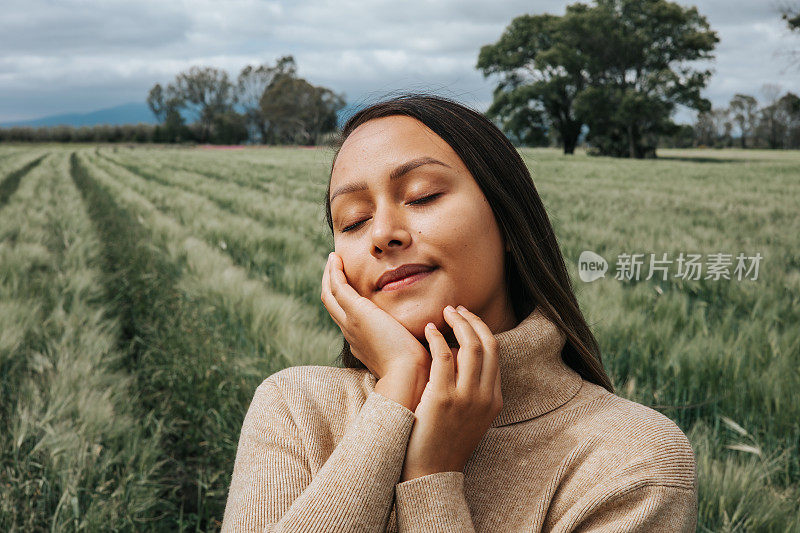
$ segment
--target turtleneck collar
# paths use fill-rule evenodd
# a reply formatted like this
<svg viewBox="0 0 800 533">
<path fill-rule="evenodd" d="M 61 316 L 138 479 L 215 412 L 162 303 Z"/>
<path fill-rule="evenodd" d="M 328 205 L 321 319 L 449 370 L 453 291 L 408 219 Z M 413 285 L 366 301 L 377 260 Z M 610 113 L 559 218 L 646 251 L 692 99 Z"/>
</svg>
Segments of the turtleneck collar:
<svg viewBox="0 0 800 533">
<path fill-rule="evenodd" d="M 561 351 L 567 338 L 554 323 L 545 317 L 538 306 L 513 329 L 494 334 L 498 344 L 498 352 L 503 408 L 492 423 L 491 427 L 504 426 L 538 417 L 563 405 L 577 394 L 582 382 L 580 375 L 564 363 L 561 357 Z M 377 380 L 369 371 L 364 370 L 373 389 Z"/>
<path fill-rule="evenodd" d="M 561 352 L 566 340 L 566 336 L 557 325 L 544 316 L 538 306 L 513 329 L 494 334 L 499 346 L 499 365 L 503 403 L 503 408 L 492 423 L 491 427 L 503 426 L 535 418 L 553 410 L 563 405 L 577 394 L 582 382 L 579 374 L 565 364 L 561 357 Z"/>
</svg>

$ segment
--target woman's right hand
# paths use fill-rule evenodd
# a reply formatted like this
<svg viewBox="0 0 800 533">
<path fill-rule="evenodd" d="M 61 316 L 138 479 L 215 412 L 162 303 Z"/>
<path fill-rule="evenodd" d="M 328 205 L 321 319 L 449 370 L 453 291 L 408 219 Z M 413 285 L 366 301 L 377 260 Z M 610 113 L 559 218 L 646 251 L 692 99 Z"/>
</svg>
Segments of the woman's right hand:
<svg viewBox="0 0 800 533">
<path fill-rule="evenodd" d="M 383 395 L 400 403 L 413 411 L 418 403 L 429 377 L 431 357 L 428 351 L 410 331 L 393 317 L 370 300 L 360 295 L 347 281 L 341 258 L 333 251 L 329 256 L 323 275 L 321 299 L 332 318 L 340 328 L 354 356 L 360 360 L 377 379 L 375 390 Z"/>
</svg>

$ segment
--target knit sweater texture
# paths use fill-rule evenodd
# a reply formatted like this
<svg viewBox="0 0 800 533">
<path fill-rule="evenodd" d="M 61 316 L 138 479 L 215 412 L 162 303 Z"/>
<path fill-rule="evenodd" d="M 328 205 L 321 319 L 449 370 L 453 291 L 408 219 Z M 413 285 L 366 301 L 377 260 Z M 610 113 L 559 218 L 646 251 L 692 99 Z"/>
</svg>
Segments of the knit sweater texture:
<svg viewBox="0 0 800 533">
<path fill-rule="evenodd" d="M 256 390 L 242 427 L 221 531 L 298 532 L 440 532 L 695 531 L 697 516 L 696 458 L 686 437 L 670 419 L 656 411 L 613 394 L 585 380 L 562 361 L 561 352 L 567 337 L 536 308 L 514 328 L 497 334 L 503 406 L 462 471 L 440 472 L 400 482 L 405 451 L 416 418 L 412 410 L 374 391 L 376 379 L 368 370 L 309 365 L 286 368 L 266 378 Z"/>
</svg>

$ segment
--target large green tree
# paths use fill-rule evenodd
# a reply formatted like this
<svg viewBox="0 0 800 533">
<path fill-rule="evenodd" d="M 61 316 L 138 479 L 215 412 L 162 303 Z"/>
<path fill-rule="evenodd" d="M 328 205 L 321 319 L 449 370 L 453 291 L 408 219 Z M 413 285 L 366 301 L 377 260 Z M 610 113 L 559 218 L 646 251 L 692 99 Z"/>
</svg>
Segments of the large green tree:
<svg viewBox="0 0 800 533">
<path fill-rule="evenodd" d="M 565 153 L 572 153 L 583 125 L 588 127 L 587 141 L 599 154 L 639 158 L 654 155 L 657 136 L 673 133 L 676 127 L 670 117 L 678 103 L 701 111 L 710 109 L 710 103 L 700 96 L 712 72 L 695 67 L 697 61 L 709 59 L 718 39 L 706 20 L 695 8 L 688 8 L 666 0 L 596 0 L 593 5 L 577 3 L 568 6 L 564 15 L 523 15 L 514 19 L 496 44 L 481 47 L 477 67 L 487 76 L 497 73 L 502 78 L 495 92 L 494 101 L 487 114 L 508 123 L 519 113 L 531 114 L 536 109 L 562 142 Z"/>
<path fill-rule="evenodd" d="M 571 36 L 562 30 L 562 17 L 546 15 L 522 15 L 513 20 L 495 45 L 482 46 L 476 67 L 483 71 L 484 77 L 500 75 L 501 79 L 494 93 L 494 100 L 487 112 L 488 117 L 500 120 L 507 133 L 524 138 L 524 130 L 530 130 L 530 136 L 538 140 L 552 127 L 566 154 L 573 153 L 581 131 L 581 123 L 575 116 L 573 109 L 574 98 L 585 88 L 585 77 L 567 46 Z"/>
</svg>

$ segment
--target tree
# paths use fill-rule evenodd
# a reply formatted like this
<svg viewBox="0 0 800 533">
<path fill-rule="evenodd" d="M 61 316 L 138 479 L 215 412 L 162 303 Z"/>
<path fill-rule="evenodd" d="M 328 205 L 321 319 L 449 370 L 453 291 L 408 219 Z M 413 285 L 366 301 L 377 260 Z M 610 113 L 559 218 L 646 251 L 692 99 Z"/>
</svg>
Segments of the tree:
<svg viewBox="0 0 800 533">
<path fill-rule="evenodd" d="M 730 108 L 714 108 L 698 113 L 697 119 L 694 126 L 696 145 L 700 146 L 720 148 L 729 147 L 733 146 L 733 122 Z"/>
<path fill-rule="evenodd" d="M 149 91 L 147 99 L 147 103 L 157 120 L 162 123 L 163 127 L 157 127 L 154 136 L 155 141 L 177 142 L 184 138 L 188 137 L 188 133 L 184 119 L 180 112 L 182 105 L 182 100 L 174 85 L 169 85 L 166 90 L 158 83 Z"/>
<path fill-rule="evenodd" d="M 711 113 L 714 121 L 717 138 L 717 147 L 731 147 L 733 144 L 732 132 L 733 128 L 733 122 L 732 122 L 729 108 L 719 108 L 717 109 L 712 109 Z"/>
<path fill-rule="evenodd" d="M 538 141 L 542 130 L 549 126 L 555 130 L 566 154 L 573 154 L 581 129 L 581 124 L 573 114 L 573 100 L 586 84 L 579 65 L 569 65 L 570 55 L 567 50 L 569 34 L 561 31 L 561 17 L 546 15 L 522 15 L 513 20 L 495 45 L 486 45 L 481 48 L 476 66 L 483 71 L 484 78 L 498 73 L 503 77 L 494 92 L 494 100 L 487 112 L 488 117 L 498 119 L 516 136 L 525 131 L 524 121 L 530 121 L 528 128 L 534 140 Z"/>
<path fill-rule="evenodd" d="M 496 98 L 487 112 L 487 116 L 498 122 L 498 127 L 507 133 L 511 140 L 517 145 L 532 146 L 544 146 L 549 144 L 548 135 L 550 131 L 544 108 L 540 101 L 530 95 L 531 87 L 525 86 L 519 88 L 519 90 L 496 93 Z M 574 141 L 569 143 L 568 154 L 573 152 L 577 136 L 575 136 Z"/>
<path fill-rule="evenodd" d="M 765 141 L 768 147 L 773 149 L 790 148 L 800 148 L 800 97 L 791 92 L 779 97 L 779 86 L 766 84 L 763 90 L 769 103 L 762 108 L 759 124 L 759 134 Z"/>
<path fill-rule="evenodd" d="M 332 131 L 337 127 L 337 113 L 345 104 L 344 97 L 326 88 L 314 86 L 304 79 L 295 77 L 292 73 L 284 73 L 276 76 L 261 98 L 261 111 L 268 124 L 267 137 L 270 142 L 296 144 L 318 144 L 322 134 Z"/>
<path fill-rule="evenodd" d="M 730 100 L 729 107 L 733 119 L 740 131 L 740 140 L 741 148 L 747 148 L 747 140 L 754 132 L 757 124 L 758 110 L 757 100 L 753 96 L 741 94 L 737 94 Z"/>
<path fill-rule="evenodd" d="M 164 88 L 158 83 L 153 86 L 148 94 L 147 103 L 154 114 L 163 125 L 163 131 L 159 131 L 157 137 L 172 142 L 192 137 L 201 142 L 208 142 L 214 139 L 220 139 L 227 135 L 214 131 L 214 127 L 221 127 L 226 123 L 226 131 L 230 132 L 229 124 L 239 121 L 230 114 L 235 114 L 234 106 L 237 96 L 234 85 L 230 82 L 227 72 L 211 67 L 192 66 L 188 71 L 179 73 L 173 82 Z M 187 114 L 195 119 L 192 132 L 186 127 L 184 118 Z"/>
<path fill-rule="evenodd" d="M 238 102 L 244 109 L 246 124 L 251 138 L 257 142 L 266 142 L 267 138 L 268 123 L 262 112 L 261 100 L 265 92 L 277 75 L 287 75 L 294 76 L 296 72 L 296 64 L 292 55 L 280 57 L 274 67 L 267 64 L 256 66 L 248 65 L 242 69 L 237 79 Z"/>
<path fill-rule="evenodd" d="M 225 112 L 217 113 L 213 116 L 210 141 L 215 144 L 240 144 L 248 138 L 248 133 L 245 116 L 230 110 Z"/>
<path fill-rule="evenodd" d="M 716 142 L 716 126 L 714 122 L 713 114 L 709 110 L 698 113 L 694 128 L 694 133 L 696 141 L 696 146 L 709 147 L 714 146 Z"/>
<path fill-rule="evenodd" d="M 775 6 L 780 14 L 786 25 L 790 31 L 800 33 L 800 3 L 796 0 L 783 0 Z M 800 64 L 800 50 L 791 48 L 784 52 L 788 56 L 790 63 L 796 64 Z"/>
<path fill-rule="evenodd" d="M 200 128 L 199 137 L 200 142 L 208 142 L 216 115 L 232 112 L 237 96 L 233 85 L 229 80 L 227 72 L 213 67 L 203 67 L 193 66 L 188 71 L 179 73 L 176 79 L 175 87 L 184 105 L 191 112 L 195 113 Z"/>
<path fill-rule="evenodd" d="M 249 140 L 257 142 L 318 144 L 322 136 L 336 129 L 338 112 L 345 104 L 344 97 L 324 87 L 315 86 L 296 76 L 297 70 L 293 56 L 285 56 L 278 59 L 275 65 L 244 66 L 234 85 L 225 71 L 211 67 L 193 67 L 177 75 L 174 82 L 164 87 L 157 83 L 149 90 L 147 104 L 162 125 L 156 129 L 155 140 L 173 142 L 189 138 L 202 142 L 230 144 Z M 196 119 L 190 128 L 183 124 L 186 114 Z M 239 103 L 245 112 L 241 115 L 234 106 Z"/>
<path fill-rule="evenodd" d="M 784 109 L 780 104 L 780 96 L 781 86 L 774 84 L 764 84 L 762 88 L 762 92 L 765 98 L 766 104 L 760 111 L 759 124 L 759 136 L 764 139 L 768 147 L 772 149 L 783 148 L 783 139 L 786 133 L 786 118 L 784 115 Z"/>
<path fill-rule="evenodd" d="M 787 92 L 779 101 L 779 105 L 783 110 L 786 121 L 786 136 L 784 142 L 784 147 L 788 149 L 795 149 L 800 148 L 800 97 L 793 93 Z"/>
<path fill-rule="evenodd" d="M 638 158 L 653 155 L 658 137 L 675 133 L 677 128 L 670 117 L 678 103 L 700 111 L 710 110 L 710 103 L 700 95 L 712 72 L 698 69 L 689 62 L 712 59 L 711 53 L 719 39 L 695 8 L 687 8 L 666 0 L 596 0 L 593 6 L 578 3 L 567 6 L 565 15 L 524 15 L 514 19 L 496 44 L 482 47 L 477 66 L 485 75 L 501 74 L 503 78 L 495 91 L 494 103 L 490 111 L 511 114 L 515 106 L 519 108 L 533 100 L 538 103 L 548 121 L 560 134 L 565 153 L 572 153 L 583 124 L 588 126 L 587 140 L 599 154 Z"/>
<path fill-rule="evenodd" d="M 158 121 L 163 122 L 166 115 L 166 108 L 165 104 L 164 91 L 162 87 L 159 83 L 156 83 L 154 87 L 152 87 L 148 94 L 147 101 L 148 106 Z"/>
<path fill-rule="evenodd" d="M 670 135 L 663 136 L 659 141 L 659 146 L 662 146 L 670 148 L 691 148 L 696 146 L 695 126 L 688 124 L 680 124 L 676 132 Z"/>
<path fill-rule="evenodd" d="M 785 3 L 780 9 L 782 17 L 786 22 L 789 29 L 795 31 L 800 31 L 800 5 L 794 5 L 790 3 Z"/>
</svg>

